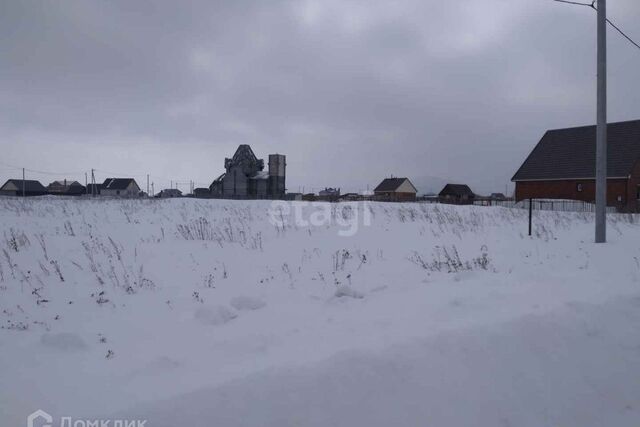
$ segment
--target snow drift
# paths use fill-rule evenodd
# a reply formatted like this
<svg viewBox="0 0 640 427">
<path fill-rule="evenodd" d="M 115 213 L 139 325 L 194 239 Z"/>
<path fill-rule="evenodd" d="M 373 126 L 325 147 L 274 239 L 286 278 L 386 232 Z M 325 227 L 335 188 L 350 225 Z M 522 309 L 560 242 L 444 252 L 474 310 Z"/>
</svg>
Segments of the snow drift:
<svg viewBox="0 0 640 427">
<path fill-rule="evenodd" d="M 0 205 L 0 425 L 22 425 L 27 415 L 40 408 L 54 415 L 108 419 L 134 415 L 149 420 L 147 426 L 208 425 L 636 425 L 640 419 L 640 388 L 635 378 L 640 374 L 640 229 L 637 215 L 610 215 L 610 244 L 594 246 L 591 214 L 535 212 L 533 237 L 526 236 L 526 212 L 511 209 L 413 204 L 309 204 L 175 199 L 169 200 L 95 200 L 52 198 L 23 200 L 3 198 Z"/>
</svg>

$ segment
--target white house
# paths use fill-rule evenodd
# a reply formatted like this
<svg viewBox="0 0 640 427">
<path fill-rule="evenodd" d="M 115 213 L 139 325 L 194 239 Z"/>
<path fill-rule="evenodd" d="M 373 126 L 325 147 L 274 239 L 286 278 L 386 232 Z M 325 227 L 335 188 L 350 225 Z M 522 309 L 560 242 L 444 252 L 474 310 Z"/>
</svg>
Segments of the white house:
<svg viewBox="0 0 640 427">
<path fill-rule="evenodd" d="M 127 197 L 140 197 L 141 189 L 133 178 L 107 178 L 102 185 L 100 192 L 100 196 Z"/>
</svg>

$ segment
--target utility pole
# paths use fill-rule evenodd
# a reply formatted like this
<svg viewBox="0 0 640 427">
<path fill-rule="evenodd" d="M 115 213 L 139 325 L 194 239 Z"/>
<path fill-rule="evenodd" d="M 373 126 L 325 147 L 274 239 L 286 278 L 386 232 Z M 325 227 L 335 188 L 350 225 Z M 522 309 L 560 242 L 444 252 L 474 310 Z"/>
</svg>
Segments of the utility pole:
<svg viewBox="0 0 640 427">
<path fill-rule="evenodd" d="M 23 199 L 25 196 L 25 168 L 23 168 L 22 171 L 23 178 L 22 187 L 22 193 Z"/>
<path fill-rule="evenodd" d="M 152 197 L 156 196 L 155 195 L 154 184 L 152 181 L 151 185 L 152 191 Z"/>
<path fill-rule="evenodd" d="M 94 173 L 94 169 L 92 167 L 91 171 L 92 183 L 92 192 L 91 190 L 92 196 L 95 196 L 96 190 L 95 177 Z"/>
<path fill-rule="evenodd" d="M 88 185 L 88 179 L 86 171 L 85 174 L 85 194 L 88 195 L 89 188 Z"/>
<path fill-rule="evenodd" d="M 147 174 L 147 198 L 149 195 L 149 174 Z"/>
<path fill-rule="evenodd" d="M 598 0 L 597 7 L 597 114 L 596 147 L 596 184 L 595 243 L 606 243 L 606 206 L 607 198 L 606 194 L 607 178 L 607 68 L 606 61 L 607 57 L 606 52 L 606 0 Z"/>
</svg>

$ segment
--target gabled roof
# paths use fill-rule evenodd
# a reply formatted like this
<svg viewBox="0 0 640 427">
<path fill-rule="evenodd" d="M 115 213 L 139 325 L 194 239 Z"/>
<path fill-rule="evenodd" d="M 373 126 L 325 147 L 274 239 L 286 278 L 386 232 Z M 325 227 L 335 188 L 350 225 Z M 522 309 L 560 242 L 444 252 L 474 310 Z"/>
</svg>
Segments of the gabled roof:
<svg viewBox="0 0 640 427">
<path fill-rule="evenodd" d="M 405 181 L 408 181 L 415 190 L 415 186 L 405 177 L 402 178 L 387 178 L 382 181 L 374 190 L 374 192 L 392 192 L 397 190 Z"/>
<path fill-rule="evenodd" d="M 547 131 L 513 177 L 511 181 L 544 180 L 595 178 L 596 125 L 570 128 L 551 130 Z M 607 124 L 607 174 L 609 178 L 629 176 L 636 162 L 640 157 L 640 120 Z"/>
<path fill-rule="evenodd" d="M 445 196 L 449 195 L 456 196 L 474 196 L 474 194 L 468 185 L 462 184 L 446 184 L 439 194 L 441 196 Z"/>
<path fill-rule="evenodd" d="M 228 169 L 233 166 L 240 165 L 254 166 L 261 170 L 264 168 L 264 164 L 263 160 L 257 158 L 249 145 L 245 144 L 241 144 L 238 148 L 235 153 L 231 159 L 225 159 L 225 168 Z"/>
<path fill-rule="evenodd" d="M 248 144 L 241 144 L 236 151 L 232 159 L 234 163 L 237 163 L 244 160 L 248 160 L 254 162 L 258 160 L 251 148 Z"/>
<path fill-rule="evenodd" d="M 26 192 L 47 192 L 46 188 L 38 181 L 34 180 L 24 180 L 24 188 Z M 1 190 L 5 189 L 7 184 L 11 183 L 15 186 L 21 191 L 23 187 L 23 179 L 9 179 L 0 189 Z"/>
<path fill-rule="evenodd" d="M 83 186 L 78 181 L 66 180 L 56 180 L 49 184 L 49 186 Z"/>
<path fill-rule="evenodd" d="M 107 178 L 102 185 L 102 190 L 123 190 L 127 189 L 131 182 L 135 183 L 135 180 L 132 178 Z"/>
</svg>

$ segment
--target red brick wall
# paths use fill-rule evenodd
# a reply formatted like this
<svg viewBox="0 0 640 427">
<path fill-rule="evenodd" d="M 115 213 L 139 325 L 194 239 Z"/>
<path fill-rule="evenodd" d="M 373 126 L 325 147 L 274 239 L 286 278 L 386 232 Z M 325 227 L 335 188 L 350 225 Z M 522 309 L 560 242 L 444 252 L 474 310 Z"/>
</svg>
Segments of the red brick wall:
<svg viewBox="0 0 640 427">
<path fill-rule="evenodd" d="M 628 201 L 627 206 L 628 210 L 635 212 L 640 212 L 640 203 L 637 199 L 638 193 L 638 187 L 640 184 L 640 161 L 637 161 L 632 171 L 632 173 L 627 186 Z"/>
<path fill-rule="evenodd" d="M 595 198 L 595 180 L 564 180 L 560 181 L 528 181 L 516 182 L 516 201 L 532 198 L 537 199 L 562 199 L 579 200 L 587 202 L 594 202 Z M 634 179 L 629 180 L 625 179 L 609 179 L 607 183 L 607 205 L 611 206 L 630 207 L 629 204 L 636 205 L 635 196 L 635 188 L 632 194 L 629 187 L 635 186 L 632 182 L 640 184 L 640 174 L 636 174 Z M 582 184 L 582 191 L 578 191 L 578 184 Z M 640 173 L 640 165 L 637 165 L 638 171 Z M 621 197 L 622 201 L 618 201 L 618 197 Z"/>
</svg>

